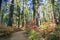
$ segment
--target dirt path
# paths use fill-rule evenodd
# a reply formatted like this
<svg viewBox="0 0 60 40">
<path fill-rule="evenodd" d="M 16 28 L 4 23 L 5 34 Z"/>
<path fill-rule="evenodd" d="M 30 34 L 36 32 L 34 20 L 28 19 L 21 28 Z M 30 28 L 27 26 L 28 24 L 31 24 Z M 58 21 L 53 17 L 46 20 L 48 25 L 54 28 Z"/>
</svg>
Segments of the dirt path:
<svg viewBox="0 0 60 40">
<path fill-rule="evenodd" d="M 1 37 L 0 40 L 27 40 L 26 34 L 24 34 L 24 31 L 21 31 L 13 33 L 9 36 L 4 38 Z"/>
</svg>

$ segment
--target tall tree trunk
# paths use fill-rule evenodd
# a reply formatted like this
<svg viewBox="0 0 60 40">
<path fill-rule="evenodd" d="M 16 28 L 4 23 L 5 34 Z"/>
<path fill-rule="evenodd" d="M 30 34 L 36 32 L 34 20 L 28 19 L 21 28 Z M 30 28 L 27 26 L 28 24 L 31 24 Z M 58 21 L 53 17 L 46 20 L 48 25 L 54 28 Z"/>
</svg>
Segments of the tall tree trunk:
<svg viewBox="0 0 60 40">
<path fill-rule="evenodd" d="M 14 5 L 12 4 L 14 4 L 14 0 L 11 1 L 10 11 L 8 21 L 8 26 L 12 26 L 13 16 Z"/>
<path fill-rule="evenodd" d="M 24 27 L 24 6 L 23 6 L 22 17 L 22 27 Z M 23 1 L 23 5 L 24 5 L 24 0 Z"/>
<path fill-rule="evenodd" d="M 33 18 L 35 21 L 37 26 L 38 26 L 38 22 L 39 14 L 38 12 L 39 2 L 38 0 L 33 0 Z"/>
<path fill-rule="evenodd" d="M 2 4 L 1 7 L 1 25 L 3 22 L 4 11 L 3 7 L 4 8 Z M 3 0 L 1 1 L 1 5 L 2 3 Z"/>
<path fill-rule="evenodd" d="M 17 5 L 18 17 L 18 29 L 20 26 L 20 7 Z"/>
<path fill-rule="evenodd" d="M 57 5 L 54 5 L 56 4 L 54 3 L 58 1 L 52 0 L 51 0 L 53 9 L 53 15 L 56 23 L 58 24 L 59 22 L 56 21 L 59 20 L 59 16 L 57 20 L 56 15 L 57 14 L 55 10 L 58 10 L 54 8 L 56 7 L 54 6 L 58 7 L 58 2 Z"/>
<path fill-rule="evenodd" d="M 24 15 L 24 11 L 23 9 L 21 16 L 22 21 L 21 19 L 22 23 L 22 26 L 24 26 L 24 19 L 23 21 Z"/>
<path fill-rule="evenodd" d="M 1 25 L 3 22 L 3 17 L 4 15 L 2 11 L 1 10 L 2 15 L 1 16 Z"/>
<path fill-rule="evenodd" d="M 1 6 L 2 0 L 0 0 L 0 9 L 1 11 Z"/>
<path fill-rule="evenodd" d="M 35 3 L 36 5 L 35 0 L 31 1 L 33 2 L 33 19 L 35 19 L 36 10 L 35 9 Z"/>
<path fill-rule="evenodd" d="M 55 13 L 54 8 L 55 10 L 54 6 L 54 2 L 55 4 L 54 0 L 51 0 L 53 11 L 53 15 L 55 20 Z"/>
</svg>

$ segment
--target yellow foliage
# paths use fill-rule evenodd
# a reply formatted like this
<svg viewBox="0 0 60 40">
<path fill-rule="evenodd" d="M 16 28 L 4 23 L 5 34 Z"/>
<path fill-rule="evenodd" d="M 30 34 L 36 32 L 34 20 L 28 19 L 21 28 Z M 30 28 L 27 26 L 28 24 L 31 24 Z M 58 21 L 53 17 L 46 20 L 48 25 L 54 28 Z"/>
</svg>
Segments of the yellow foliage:
<svg viewBox="0 0 60 40">
<path fill-rule="evenodd" d="M 50 32 L 56 29 L 55 28 L 53 25 L 54 25 L 51 21 L 51 23 L 49 22 L 47 22 L 45 23 L 41 25 L 40 24 L 39 31 L 42 32 Z M 52 24 L 52 27 L 51 25 Z"/>
</svg>

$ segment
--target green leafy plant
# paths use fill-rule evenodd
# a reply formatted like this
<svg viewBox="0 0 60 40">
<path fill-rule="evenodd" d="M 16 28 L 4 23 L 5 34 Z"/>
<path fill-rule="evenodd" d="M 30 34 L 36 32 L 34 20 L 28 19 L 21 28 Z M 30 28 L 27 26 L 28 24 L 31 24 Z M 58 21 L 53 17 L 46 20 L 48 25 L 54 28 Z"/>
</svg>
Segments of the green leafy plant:
<svg viewBox="0 0 60 40">
<path fill-rule="evenodd" d="M 32 19 L 30 19 L 30 23 L 28 27 L 29 27 L 30 30 L 28 34 L 29 34 L 28 37 L 29 35 L 29 40 L 39 40 L 39 38 L 36 31 L 37 30 L 37 26 L 35 25 L 35 21 Z"/>
</svg>

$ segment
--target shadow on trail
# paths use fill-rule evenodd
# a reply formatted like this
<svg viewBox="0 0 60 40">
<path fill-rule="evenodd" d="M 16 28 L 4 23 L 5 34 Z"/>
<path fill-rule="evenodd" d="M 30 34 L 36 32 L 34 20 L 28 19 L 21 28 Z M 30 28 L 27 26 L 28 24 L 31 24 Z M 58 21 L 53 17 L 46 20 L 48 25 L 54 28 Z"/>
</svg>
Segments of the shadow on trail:
<svg viewBox="0 0 60 40">
<path fill-rule="evenodd" d="M 10 40 L 10 39 L 12 35 L 10 34 L 8 35 L 4 35 L 0 36 L 0 40 Z"/>
</svg>

